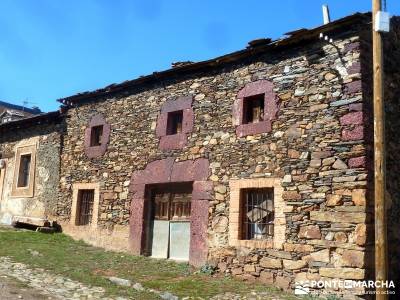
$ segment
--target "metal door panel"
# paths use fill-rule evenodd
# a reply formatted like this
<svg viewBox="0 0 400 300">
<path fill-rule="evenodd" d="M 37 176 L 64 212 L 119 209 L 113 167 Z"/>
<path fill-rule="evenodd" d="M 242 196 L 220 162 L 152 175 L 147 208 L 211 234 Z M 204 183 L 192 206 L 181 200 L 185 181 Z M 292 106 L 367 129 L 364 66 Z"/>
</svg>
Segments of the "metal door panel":
<svg viewBox="0 0 400 300">
<path fill-rule="evenodd" d="M 170 221 L 170 249 L 169 258 L 176 260 L 189 261 L 190 234 L 190 222 L 174 222 Z"/>
<path fill-rule="evenodd" d="M 152 234 L 151 256 L 155 258 L 168 258 L 169 238 L 169 231 L 170 223 L 169 221 L 159 220 L 154 220 Z"/>
</svg>

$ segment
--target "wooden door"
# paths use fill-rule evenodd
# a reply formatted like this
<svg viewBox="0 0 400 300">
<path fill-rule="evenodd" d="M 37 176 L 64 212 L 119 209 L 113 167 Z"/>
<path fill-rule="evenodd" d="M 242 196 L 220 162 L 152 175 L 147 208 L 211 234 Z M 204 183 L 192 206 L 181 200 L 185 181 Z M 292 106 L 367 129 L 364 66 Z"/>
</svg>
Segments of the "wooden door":
<svg viewBox="0 0 400 300">
<path fill-rule="evenodd" d="M 168 258 L 176 260 L 189 260 L 190 230 L 190 220 L 191 198 L 192 194 L 191 185 L 169 185 L 171 186 L 158 187 L 152 191 L 152 216 L 153 220 L 150 231 L 152 236 L 151 243 L 151 256 L 157 258 Z"/>
</svg>

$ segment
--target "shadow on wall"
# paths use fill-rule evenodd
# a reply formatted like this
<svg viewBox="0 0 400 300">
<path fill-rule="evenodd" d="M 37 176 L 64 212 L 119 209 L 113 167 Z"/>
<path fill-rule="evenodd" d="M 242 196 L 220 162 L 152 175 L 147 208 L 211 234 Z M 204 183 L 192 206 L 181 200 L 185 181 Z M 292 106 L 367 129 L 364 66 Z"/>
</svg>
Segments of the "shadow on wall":
<svg viewBox="0 0 400 300">
<path fill-rule="evenodd" d="M 391 21 L 391 32 L 386 37 L 384 46 L 385 90 L 385 108 L 386 162 L 386 181 L 387 191 L 386 195 L 388 204 L 388 213 L 387 217 L 388 223 L 388 236 L 389 278 L 395 281 L 396 289 L 396 295 L 400 294 L 400 273 L 398 269 L 400 265 L 400 255 L 399 251 L 400 239 L 400 148 L 400 17 L 393 17 Z"/>
<path fill-rule="evenodd" d="M 400 255 L 398 249 L 400 242 L 400 182 L 399 178 L 400 170 L 400 92 L 400 17 L 393 17 L 391 21 L 391 33 L 384 35 L 384 62 L 385 76 L 384 80 L 385 88 L 385 112 L 386 166 L 386 189 L 387 213 L 388 251 L 388 264 L 389 280 L 393 280 L 395 284 L 395 291 L 397 295 L 400 293 L 400 273 L 398 270 L 400 263 Z M 367 150 L 367 157 L 369 173 L 368 183 L 369 189 L 369 195 L 368 199 L 371 199 L 369 206 L 371 215 L 373 221 L 374 211 L 374 175 L 373 144 L 373 86 L 371 32 L 367 30 L 362 38 L 363 42 L 362 47 L 362 71 L 364 84 L 363 89 L 363 95 L 366 105 L 363 109 L 372 119 L 368 121 Z M 375 261 L 374 248 L 374 222 L 370 223 L 367 235 L 368 246 L 366 256 L 368 268 L 368 278 L 374 278 L 374 265 Z M 395 299 L 395 296 L 389 297 Z"/>
</svg>

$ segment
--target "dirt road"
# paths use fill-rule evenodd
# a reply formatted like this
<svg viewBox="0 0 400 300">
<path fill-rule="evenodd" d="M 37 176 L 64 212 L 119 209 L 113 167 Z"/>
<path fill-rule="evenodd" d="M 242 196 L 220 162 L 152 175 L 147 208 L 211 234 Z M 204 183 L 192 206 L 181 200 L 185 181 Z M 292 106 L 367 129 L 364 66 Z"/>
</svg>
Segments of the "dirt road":
<svg viewBox="0 0 400 300">
<path fill-rule="evenodd" d="M 37 290 L 36 292 L 33 288 L 23 286 L 20 282 L 17 282 L 11 278 L 6 276 L 0 275 L 0 300 L 14 300 L 18 299 L 31 300 L 40 300 L 55 299 L 48 296 L 41 295 Z"/>
</svg>

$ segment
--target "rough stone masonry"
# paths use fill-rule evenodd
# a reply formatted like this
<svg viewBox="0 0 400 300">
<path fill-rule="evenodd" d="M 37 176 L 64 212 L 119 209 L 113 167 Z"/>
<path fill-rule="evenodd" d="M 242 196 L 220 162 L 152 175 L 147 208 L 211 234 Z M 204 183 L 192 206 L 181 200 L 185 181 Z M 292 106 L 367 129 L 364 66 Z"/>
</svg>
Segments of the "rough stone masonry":
<svg viewBox="0 0 400 300">
<path fill-rule="evenodd" d="M 150 193 L 152 186 L 192 183 L 189 263 L 199 266 L 207 264 L 215 266 L 220 272 L 249 280 L 259 280 L 285 289 L 294 288 L 296 282 L 311 280 L 360 280 L 373 278 L 373 144 L 372 123 L 370 14 L 356 14 L 315 29 L 292 33 L 288 38 L 275 42 L 257 41 L 244 50 L 206 62 L 188 64 L 92 92 L 80 94 L 60 100 L 67 108 L 61 154 L 60 191 L 57 207 L 57 218 L 66 233 L 98 246 L 138 254 L 146 254 L 148 249 Z M 399 135 L 399 18 L 392 18 L 392 31 L 386 38 L 388 74 L 386 82 L 391 91 L 387 98 L 388 158 L 388 194 L 392 200 L 390 239 L 398 245 L 399 167 L 398 147 Z M 265 188 L 273 192 L 274 206 L 273 235 L 262 239 L 243 239 L 243 192 Z M 81 227 L 77 222 L 80 192 L 88 189 L 93 190 L 92 222 Z M 261 95 L 260 122 L 248 123 L 248 100 Z M 321 32 L 333 38 L 332 44 L 318 39 Z M 334 293 L 350 294 L 349 290 L 335 289 Z M 391 264 L 396 264 L 398 254 L 391 255 Z M 355 294 L 362 295 L 365 290 L 357 289 Z M 173 115 L 176 124 L 168 122 Z M 395 273 L 390 277 L 398 280 Z"/>
</svg>

